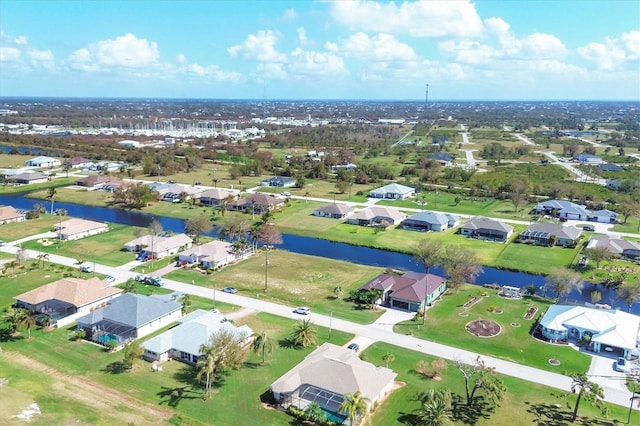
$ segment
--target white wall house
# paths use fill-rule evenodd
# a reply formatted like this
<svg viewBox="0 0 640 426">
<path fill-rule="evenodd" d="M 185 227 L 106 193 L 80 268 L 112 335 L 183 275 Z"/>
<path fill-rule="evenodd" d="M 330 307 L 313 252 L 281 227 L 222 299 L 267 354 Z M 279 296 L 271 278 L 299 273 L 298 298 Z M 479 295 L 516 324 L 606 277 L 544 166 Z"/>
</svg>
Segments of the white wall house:
<svg viewBox="0 0 640 426">
<path fill-rule="evenodd" d="M 44 156 L 40 156 L 30 159 L 25 162 L 25 165 L 29 167 L 50 167 L 61 166 L 61 161 L 56 158 Z"/>
</svg>

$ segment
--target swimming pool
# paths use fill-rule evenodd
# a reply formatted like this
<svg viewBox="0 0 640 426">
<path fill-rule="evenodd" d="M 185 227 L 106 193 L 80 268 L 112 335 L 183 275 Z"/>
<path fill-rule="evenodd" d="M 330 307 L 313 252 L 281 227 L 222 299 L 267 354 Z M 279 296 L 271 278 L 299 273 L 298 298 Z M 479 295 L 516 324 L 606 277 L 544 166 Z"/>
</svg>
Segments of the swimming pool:
<svg viewBox="0 0 640 426">
<path fill-rule="evenodd" d="M 110 333 L 106 333 L 106 334 L 99 335 L 97 338 L 97 342 L 102 343 L 100 344 L 106 345 L 112 340 L 118 343 L 118 337 Z"/>
<path fill-rule="evenodd" d="M 347 418 L 347 416 L 341 415 L 337 413 L 324 409 L 323 410 L 326 415 L 326 419 L 336 423 L 339 424 L 343 424 L 344 422 Z"/>
</svg>

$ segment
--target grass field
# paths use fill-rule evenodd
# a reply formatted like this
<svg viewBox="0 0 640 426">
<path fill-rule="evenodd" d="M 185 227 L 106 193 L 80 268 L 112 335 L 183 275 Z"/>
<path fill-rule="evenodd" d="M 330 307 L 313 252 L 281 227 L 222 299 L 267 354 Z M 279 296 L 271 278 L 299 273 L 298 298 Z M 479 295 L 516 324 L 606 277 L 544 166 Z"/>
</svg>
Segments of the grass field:
<svg viewBox="0 0 640 426">
<path fill-rule="evenodd" d="M 588 371 L 591 358 L 566 346 L 552 345 L 538 341 L 528 334 L 536 318 L 545 312 L 552 302 L 547 300 L 526 298 L 519 300 L 511 300 L 499 297 L 496 290 L 485 289 L 474 286 L 466 286 L 456 294 L 447 294 L 431 308 L 427 311 L 426 326 L 422 327 L 420 322 L 411 321 L 396 325 L 395 331 L 399 333 L 413 332 L 416 337 L 488 355 L 529 366 L 560 373 L 565 372 L 571 373 Z M 465 330 L 466 323 L 479 319 L 490 319 L 501 325 L 501 333 L 489 339 L 478 338 Z M 533 320 L 522 319 L 531 303 L 539 309 Z M 481 298 L 480 302 L 467 309 L 462 307 L 471 297 L 479 296 L 484 293 L 489 296 Z M 548 360 L 554 357 L 561 361 L 561 366 L 555 367 L 548 364 Z M 489 312 L 492 306 L 503 313 Z M 519 326 L 512 326 L 513 322 Z"/>
<path fill-rule="evenodd" d="M 353 303 L 335 298 L 334 287 L 341 286 L 345 298 L 351 290 L 356 289 L 375 276 L 383 272 L 381 268 L 376 268 L 323 258 L 296 254 L 280 250 L 271 250 L 269 254 L 268 279 L 268 291 L 264 293 L 265 265 L 265 257 L 264 252 L 223 269 L 210 275 L 201 274 L 197 271 L 181 270 L 166 274 L 167 278 L 188 283 L 193 280 L 196 285 L 219 289 L 226 286 L 235 286 L 240 294 L 287 305 L 293 307 L 302 305 L 311 307 L 314 311 L 328 315 L 332 312 L 335 317 L 360 323 L 371 323 L 383 312 L 357 309 Z"/>
<path fill-rule="evenodd" d="M 53 231 L 54 227 L 58 224 L 60 219 L 59 216 L 53 216 L 48 214 L 44 214 L 36 219 L 30 219 L 26 221 L 3 224 L 1 230 L 2 240 L 9 242 L 30 236 L 30 235 Z"/>
</svg>

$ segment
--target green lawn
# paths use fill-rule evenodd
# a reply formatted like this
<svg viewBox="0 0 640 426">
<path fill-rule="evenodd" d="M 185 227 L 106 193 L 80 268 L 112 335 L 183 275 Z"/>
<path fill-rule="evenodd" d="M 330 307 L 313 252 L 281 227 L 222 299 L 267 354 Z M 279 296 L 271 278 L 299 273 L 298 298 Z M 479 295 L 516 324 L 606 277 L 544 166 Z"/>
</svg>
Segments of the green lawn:
<svg viewBox="0 0 640 426">
<path fill-rule="evenodd" d="M 26 242 L 23 246 L 30 249 L 66 256 L 85 261 L 94 261 L 109 266 L 118 266 L 132 261 L 136 258 L 133 253 L 123 251 L 124 244 L 127 242 L 136 238 L 135 233 L 137 228 L 120 224 L 109 224 L 110 228 L 107 232 L 72 241 L 55 241 L 51 246 L 44 246 L 36 241 L 32 241 Z"/>
<path fill-rule="evenodd" d="M 163 364 L 163 373 L 152 373 L 149 362 L 137 361 L 129 373 L 111 373 L 109 366 L 121 360 L 122 353 L 108 353 L 96 345 L 71 341 L 71 329 L 59 329 L 51 332 L 33 331 L 34 341 L 27 342 L 20 338 L 2 343 L 4 351 L 23 354 L 69 375 L 81 375 L 86 379 L 102 384 L 126 394 L 133 398 L 175 410 L 175 424 L 235 424 L 242 419 L 252 419 L 252 424 L 269 425 L 286 425 L 291 419 L 280 411 L 262 408 L 261 399 L 265 397 L 271 383 L 299 362 L 316 347 L 297 349 L 280 346 L 268 357 L 265 365 L 260 365 L 258 356 L 251 352 L 245 364 L 240 370 L 228 372 L 214 383 L 213 395 L 210 401 L 202 401 L 202 385 L 196 382 L 194 368 L 180 362 L 168 362 Z M 258 314 L 237 320 L 238 325 L 246 324 L 259 333 L 264 331 L 277 342 L 285 340 L 289 335 L 294 324 L 292 320 L 264 314 Z M 331 335 L 332 343 L 343 345 L 354 336 L 334 330 Z M 318 342 L 326 342 L 329 336 L 328 329 L 318 327 Z M 67 405 L 74 405 L 75 401 L 60 401 L 64 413 Z M 67 410 L 72 414 L 72 406 Z M 181 390 L 181 397 L 176 396 Z M 46 384 L 47 376 L 43 380 Z"/>
<path fill-rule="evenodd" d="M 190 270 L 180 270 L 167 274 L 166 278 L 189 283 L 193 281 L 197 285 L 220 289 L 226 286 L 236 287 L 240 294 L 287 305 L 294 307 L 303 305 L 311 307 L 314 311 L 328 315 L 332 312 L 335 317 L 360 323 L 372 323 L 382 312 L 356 309 L 355 305 L 349 302 L 335 299 L 334 288 L 338 286 L 342 287 L 344 297 L 383 271 L 382 269 L 323 258 L 296 254 L 280 250 L 273 250 L 269 252 L 268 291 L 264 293 L 265 261 L 264 252 L 233 265 L 227 266 L 221 270 L 209 275 Z"/>
<path fill-rule="evenodd" d="M 582 244 L 578 244 L 576 248 L 564 248 L 560 246 L 548 247 L 528 244 L 512 243 L 505 247 L 499 258 L 499 265 L 508 269 L 519 270 L 527 259 L 535 259 L 535 269 L 540 273 L 548 273 L 550 268 L 562 265 L 565 266 L 571 265 L 579 254 Z"/>
<path fill-rule="evenodd" d="M 40 218 L 26 220 L 26 221 L 10 223 L 1 225 L 0 232 L 2 236 L 1 239 L 7 242 L 27 237 L 31 235 L 52 231 L 59 222 L 59 216 L 54 216 L 47 214 L 43 214 Z"/>
<path fill-rule="evenodd" d="M 503 426 L 532 424 L 538 426 L 559 425 L 570 425 L 570 410 L 567 405 L 573 408 L 575 401 L 575 395 L 552 388 L 506 376 L 500 376 L 507 388 L 507 393 L 501 405 L 493 413 L 476 409 L 470 409 L 459 403 L 464 394 L 464 383 L 461 375 L 451 361 L 442 375 L 442 380 L 437 381 L 426 379 L 415 371 L 419 361 L 424 361 L 429 365 L 434 358 L 408 349 L 378 342 L 366 349 L 362 354 L 362 358 L 379 366 L 385 366 L 382 357 L 389 352 L 396 357 L 388 366 L 398 374 L 396 381 L 403 385 L 391 394 L 385 402 L 379 406 L 365 424 L 378 425 L 409 425 L 419 405 L 415 399 L 416 393 L 432 389 L 449 388 L 453 394 L 455 404 L 453 414 L 455 424 L 496 425 Z M 614 425 L 626 423 L 628 410 L 624 407 L 607 404 L 609 412 L 605 421 L 599 411 L 584 400 L 580 405 L 578 421 L 574 424 L 591 425 Z M 631 424 L 640 424 L 640 413 L 636 410 L 631 417 Z M 477 394 L 482 402 L 483 394 L 480 390 Z"/>
<path fill-rule="evenodd" d="M 466 286 L 457 293 L 446 295 L 427 311 L 426 325 L 421 327 L 421 321 L 409 321 L 395 326 L 395 331 L 399 333 L 413 332 L 416 337 L 448 345 L 526 365 L 559 373 L 564 372 L 571 373 L 588 371 L 591 357 L 580 353 L 567 346 L 552 345 L 538 341 L 528 334 L 536 319 L 553 303 L 547 300 L 526 298 L 521 300 L 510 300 L 499 297 L 496 290 L 485 289 L 474 286 Z M 491 338 L 479 338 L 465 331 L 465 324 L 478 319 L 490 319 L 501 325 L 501 333 Z M 461 307 L 468 299 L 484 293 L 489 294 L 469 309 Z M 529 307 L 528 303 L 532 303 L 539 309 L 533 320 L 525 320 L 523 316 Z M 552 356 L 561 360 L 561 366 L 555 368 L 547 363 Z M 502 314 L 490 312 L 491 307 L 501 310 Z M 512 326 L 513 322 L 519 326 Z"/>
</svg>

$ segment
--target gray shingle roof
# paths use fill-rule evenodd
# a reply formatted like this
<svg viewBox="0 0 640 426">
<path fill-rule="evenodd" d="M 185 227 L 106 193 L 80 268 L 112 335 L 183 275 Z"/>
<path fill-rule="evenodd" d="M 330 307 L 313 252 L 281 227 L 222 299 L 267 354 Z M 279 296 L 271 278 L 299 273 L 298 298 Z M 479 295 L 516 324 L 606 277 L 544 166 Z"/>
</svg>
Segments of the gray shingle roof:
<svg viewBox="0 0 640 426">
<path fill-rule="evenodd" d="M 105 308 L 93 311 L 91 314 L 84 316 L 78 319 L 78 323 L 89 324 L 93 324 L 103 320 L 107 320 L 138 328 L 156 319 L 182 309 L 182 305 L 175 301 L 165 301 L 158 298 L 127 293 L 110 301 Z"/>
</svg>

